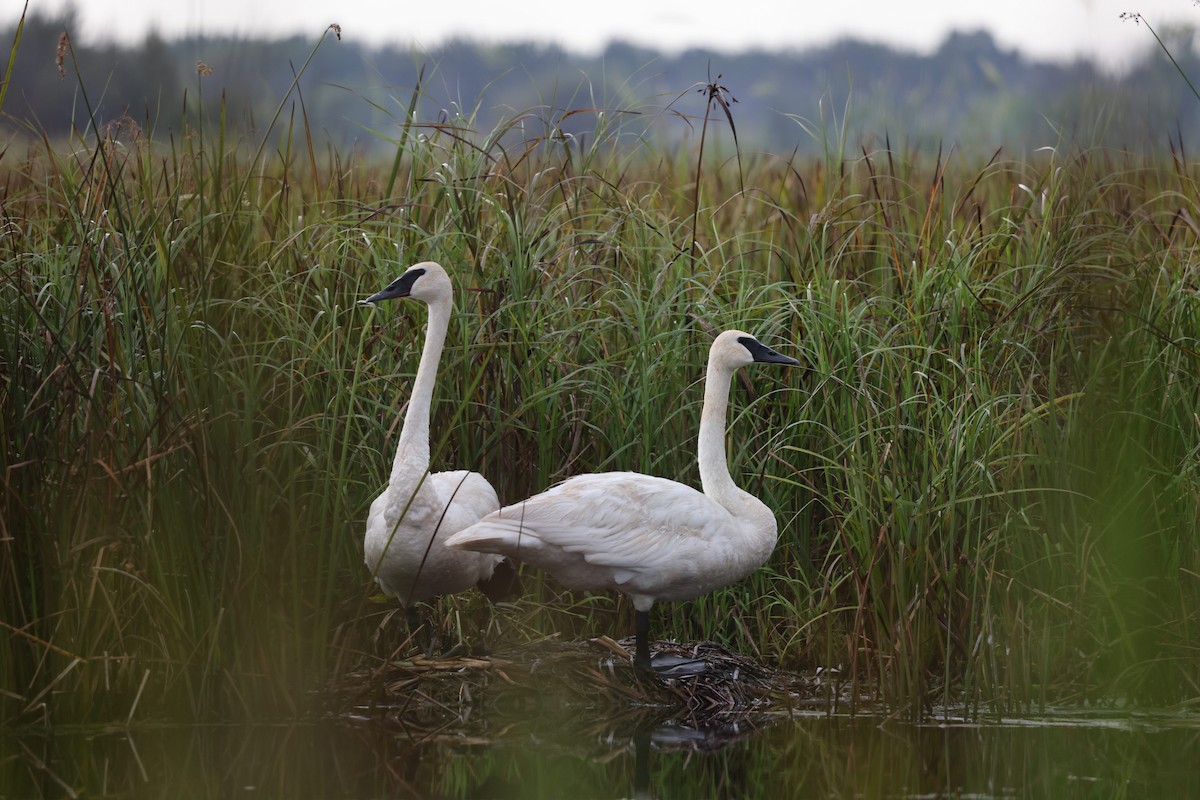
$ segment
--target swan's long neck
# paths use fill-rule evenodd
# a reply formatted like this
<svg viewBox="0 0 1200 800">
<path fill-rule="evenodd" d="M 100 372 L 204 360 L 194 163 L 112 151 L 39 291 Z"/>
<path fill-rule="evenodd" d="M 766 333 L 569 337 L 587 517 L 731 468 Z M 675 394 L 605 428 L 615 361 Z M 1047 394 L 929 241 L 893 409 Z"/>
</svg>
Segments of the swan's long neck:
<svg viewBox="0 0 1200 800">
<path fill-rule="evenodd" d="M 700 478 L 704 493 L 727 508 L 745 494 L 735 484 L 729 472 L 725 447 L 725 430 L 730 386 L 733 370 L 714 361 L 710 357 L 706 375 L 704 397 L 698 440 L 698 457 Z"/>
<path fill-rule="evenodd" d="M 755 569 L 768 557 L 776 542 L 778 529 L 774 514 L 768 506 L 751 494 L 739 488 L 730 476 L 725 449 L 725 429 L 731 380 L 735 369 L 716 363 L 710 358 L 706 377 L 704 398 L 698 443 L 699 473 L 704 494 L 725 508 L 731 514 L 745 538 L 735 559 L 749 570 Z"/>
<path fill-rule="evenodd" d="M 392 470 L 393 483 L 402 475 L 416 473 L 422 474 L 428 469 L 430 458 L 430 443 L 429 439 L 430 413 L 438 366 L 448 327 L 451 309 L 450 298 L 430 301 L 426 336 L 421 357 L 409 398 L 403 426 L 397 447 Z"/>
</svg>

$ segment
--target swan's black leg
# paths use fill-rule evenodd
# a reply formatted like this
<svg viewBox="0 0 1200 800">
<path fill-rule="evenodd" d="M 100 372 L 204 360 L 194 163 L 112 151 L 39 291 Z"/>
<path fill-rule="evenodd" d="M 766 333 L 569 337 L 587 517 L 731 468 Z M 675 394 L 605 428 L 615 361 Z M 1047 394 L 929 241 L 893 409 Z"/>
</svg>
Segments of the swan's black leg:
<svg viewBox="0 0 1200 800">
<path fill-rule="evenodd" d="M 437 636 L 431 623 L 425 621 L 415 605 L 405 608 L 405 616 L 411 642 L 424 651 L 426 658 L 433 658 L 436 653 L 437 645 Z"/>
<path fill-rule="evenodd" d="M 648 611 L 635 610 L 635 651 L 634 664 L 635 668 L 648 671 L 652 669 L 648 645 L 648 637 L 650 625 Z"/>
<path fill-rule="evenodd" d="M 415 606 L 410 606 L 405 609 L 405 618 L 409 633 L 415 641 L 419 630 L 422 626 L 420 615 Z"/>
</svg>

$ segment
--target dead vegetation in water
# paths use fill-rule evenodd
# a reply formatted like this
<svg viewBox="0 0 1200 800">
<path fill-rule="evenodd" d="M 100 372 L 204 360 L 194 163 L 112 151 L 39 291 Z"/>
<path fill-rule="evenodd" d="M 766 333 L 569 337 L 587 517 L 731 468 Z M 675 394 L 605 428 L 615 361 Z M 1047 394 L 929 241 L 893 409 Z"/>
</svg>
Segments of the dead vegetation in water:
<svg viewBox="0 0 1200 800">
<path fill-rule="evenodd" d="M 461 744 L 485 744 L 526 731 L 603 737 L 624 736 L 650 730 L 657 746 L 679 746 L 698 749 L 721 746 L 793 712 L 835 708 L 848 699 L 840 682 L 826 674 L 801 675 L 778 670 L 730 651 L 711 641 L 683 644 L 661 640 L 651 645 L 657 666 L 661 659 L 672 666 L 651 676 L 637 672 L 629 660 L 632 639 L 618 643 L 605 636 L 575 643 L 548 637 L 532 644 L 504 646 L 486 657 L 415 658 L 387 661 L 376 668 L 346 674 L 329 689 L 333 713 L 369 719 L 415 739 L 447 738 Z"/>
</svg>

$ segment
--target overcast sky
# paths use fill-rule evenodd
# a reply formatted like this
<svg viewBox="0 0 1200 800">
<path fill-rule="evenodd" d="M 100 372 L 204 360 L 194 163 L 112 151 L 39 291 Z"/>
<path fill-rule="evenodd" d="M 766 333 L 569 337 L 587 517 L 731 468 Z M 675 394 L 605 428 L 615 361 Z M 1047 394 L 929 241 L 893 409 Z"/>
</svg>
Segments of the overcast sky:
<svg viewBox="0 0 1200 800">
<path fill-rule="evenodd" d="M 734 51 L 751 47 L 802 48 L 849 36 L 924 51 L 932 49 L 951 30 L 989 29 L 1001 44 L 1040 58 L 1066 60 L 1082 55 L 1114 69 L 1155 45 L 1146 27 L 1119 19 L 1122 11 L 1140 12 L 1160 31 L 1173 22 L 1200 24 L 1200 9 L 1195 0 L 967 0 L 831 0 L 606 0 L 598 3 L 579 0 L 343 0 L 339 3 L 308 0 L 80 0 L 74 2 L 82 28 L 72 34 L 83 41 L 103 38 L 139 42 L 152 27 L 165 36 L 231 33 L 249 37 L 301 34 L 315 38 L 331 23 L 341 24 L 345 39 L 369 44 L 398 43 L 432 49 L 456 34 L 484 40 L 549 40 L 577 50 L 594 52 L 614 38 L 673 52 L 693 45 Z M 19 15 L 23 0 L 0 0 L 0 21 L 11 22 Z M 30 0 L 30 10 L 57 11 L 73 3 L 69 0 Z"/>
</svg>

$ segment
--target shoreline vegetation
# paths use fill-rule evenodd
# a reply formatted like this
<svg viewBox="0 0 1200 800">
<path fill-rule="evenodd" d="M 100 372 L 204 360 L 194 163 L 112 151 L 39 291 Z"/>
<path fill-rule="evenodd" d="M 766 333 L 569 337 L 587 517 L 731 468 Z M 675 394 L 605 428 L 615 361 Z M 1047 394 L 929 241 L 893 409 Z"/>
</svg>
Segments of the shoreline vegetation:
<svg viewBox="0 0 1200 800">
<path fill-rule="evenodd" d="M 733 384 L 727 442 L 733 479 L 776 511 L 781 536 L 768 564 L 744 581 L 691 602 L 656 608 L 655 635 L 682 641 L 711 640 L 746 658 L 795 672 L 837 667 L 887 705 L 916 713 L 943 702 L 991 713 L 1056 705 L 1186 705 L 1200 699 L 1200 373 L 1199 168 L 1175 142 L 1156 155 L 1057 141 L 1028 155 L 977 157 L 822 137 L 819 157 L 737 151 L 719 86 L 703 84 L 669 112 L 689 115 L 690 135 L 670 146 L 656 143 L 642 117 L 577 110 L 595 124 L 588 136 L 565 135 L 560 118 L 517 112 L 493 129 L 477 130 L 470 116 L 425 123 L 408 114 L 384 135 L 394 154 L 382 164 L 319 147 L 295 86 L 252 142 L 225 124 L 179 125 L 166 137 L 131 120 L 98 129 L 81 121 L 70 143 L 15 138 L 0 149 L 0 419 L 5 441 L 0 502 L 0 720 L 12 725 L 295 717 L 311 711 L 317 686 L 411 649 L 398 606 L 375 596 L 360 553 L 367 506 L 384 483 L 421 342 L 425 314 L 413 304 L 379 313 L 356 304 L 417 260 L 442 262 L 459 288 L 433 407 L 432 463 L 479 470 L 509 504 L 577 473 L 625 468 L 697 484 L 694 441 L 709 332 L 741 327 L 809 368 Z M 616 596 L 573 595 L 527 571 L 525 597 L 493 608 L 472 591 L 433 604 L 443 638 L 475 645 L 624 632 L 632 609 Z M 199 73 L 191 103 L 220 107 Z"/>
<path fill-rule="evenodd" d="M 1022 158 L 1063 131 L 1092 145 L 1126 149 L 1161 148 L 1167 131 L 1182 137 L 1189 151 L 1200 147 L 1200 110 L 1187 74 L 1200 74 L 1200 45 L 1193 25 L 1165 23 L 1154 28 L 1139 13 L 1098 11 L 1144 49 L 1120 69 L 1085 59 L 1052 61 L 1026 55 L 997 41 L 986 30 L 948 32 L 932 49 L 922 53 L 849 37 L 817 48 L 726 51 L 701 48 L 677 49 L 672 41 L 654 49 L 616 41 L 590 56 L 546 43 L 486 43 L 459 39 L 436 45 L 367 45 L 361 29 L 349 27 L 313 54 L 303 71 L 304 113 L 340 152 L 385 159 L 395 150 L 379 133 L 391 135 L 416 83 L 422 83 L 412 120 L 471 116 L 475 131 L 494 131 L 523 109 L 558 118 L 555 126 L 570 136 L 589 137 L 595 124 L 587 109 L 602 109 L 659 123 L 642 126 L 658 148 L 679 146 L 691 134 L 682 116 L 665 112 L 692 83 L 720 73 L 739 99 L 737 120 L 742 150 L 818 155 L 821 142 L 812 129 L 848 125 L 849 141 L 875 149 L 888 137 L 907 148 L 935 150 L 940 142 L 953 143 L 957 153 L 978 159 L 1003 146 L 1009 158 Z M 215 127 L 223 114 L 234 129 L 261 130 L 292 85 L 312 37 L 275 38 L 248 28 L 241 36 L 202 33 L 167 39 L 151 31 L 140 41 L 124 44 L 98 39 L 69 7 L 54 15 L 36 7 L 23 21 L 6 108 L 12 122 L 34 121 L 27 132 L 61 141 L 81 126 L 80 92 L 89 95 L 89 117 L 101 123 L 128 115 L 163 138 L 177 131 L 186 105 L 186 127 L 196 127 L 196 63 L 212 67 L 205 90 L 223 102 L 207 104 L 205 123 Z M 73 56 L 85 67 L 78 76 L 55 69 L 50 60 L 64 31 L 70 35 Z M 0 22 L 0 42 L 13 41 L 13 24 Z"/>
</svg>

